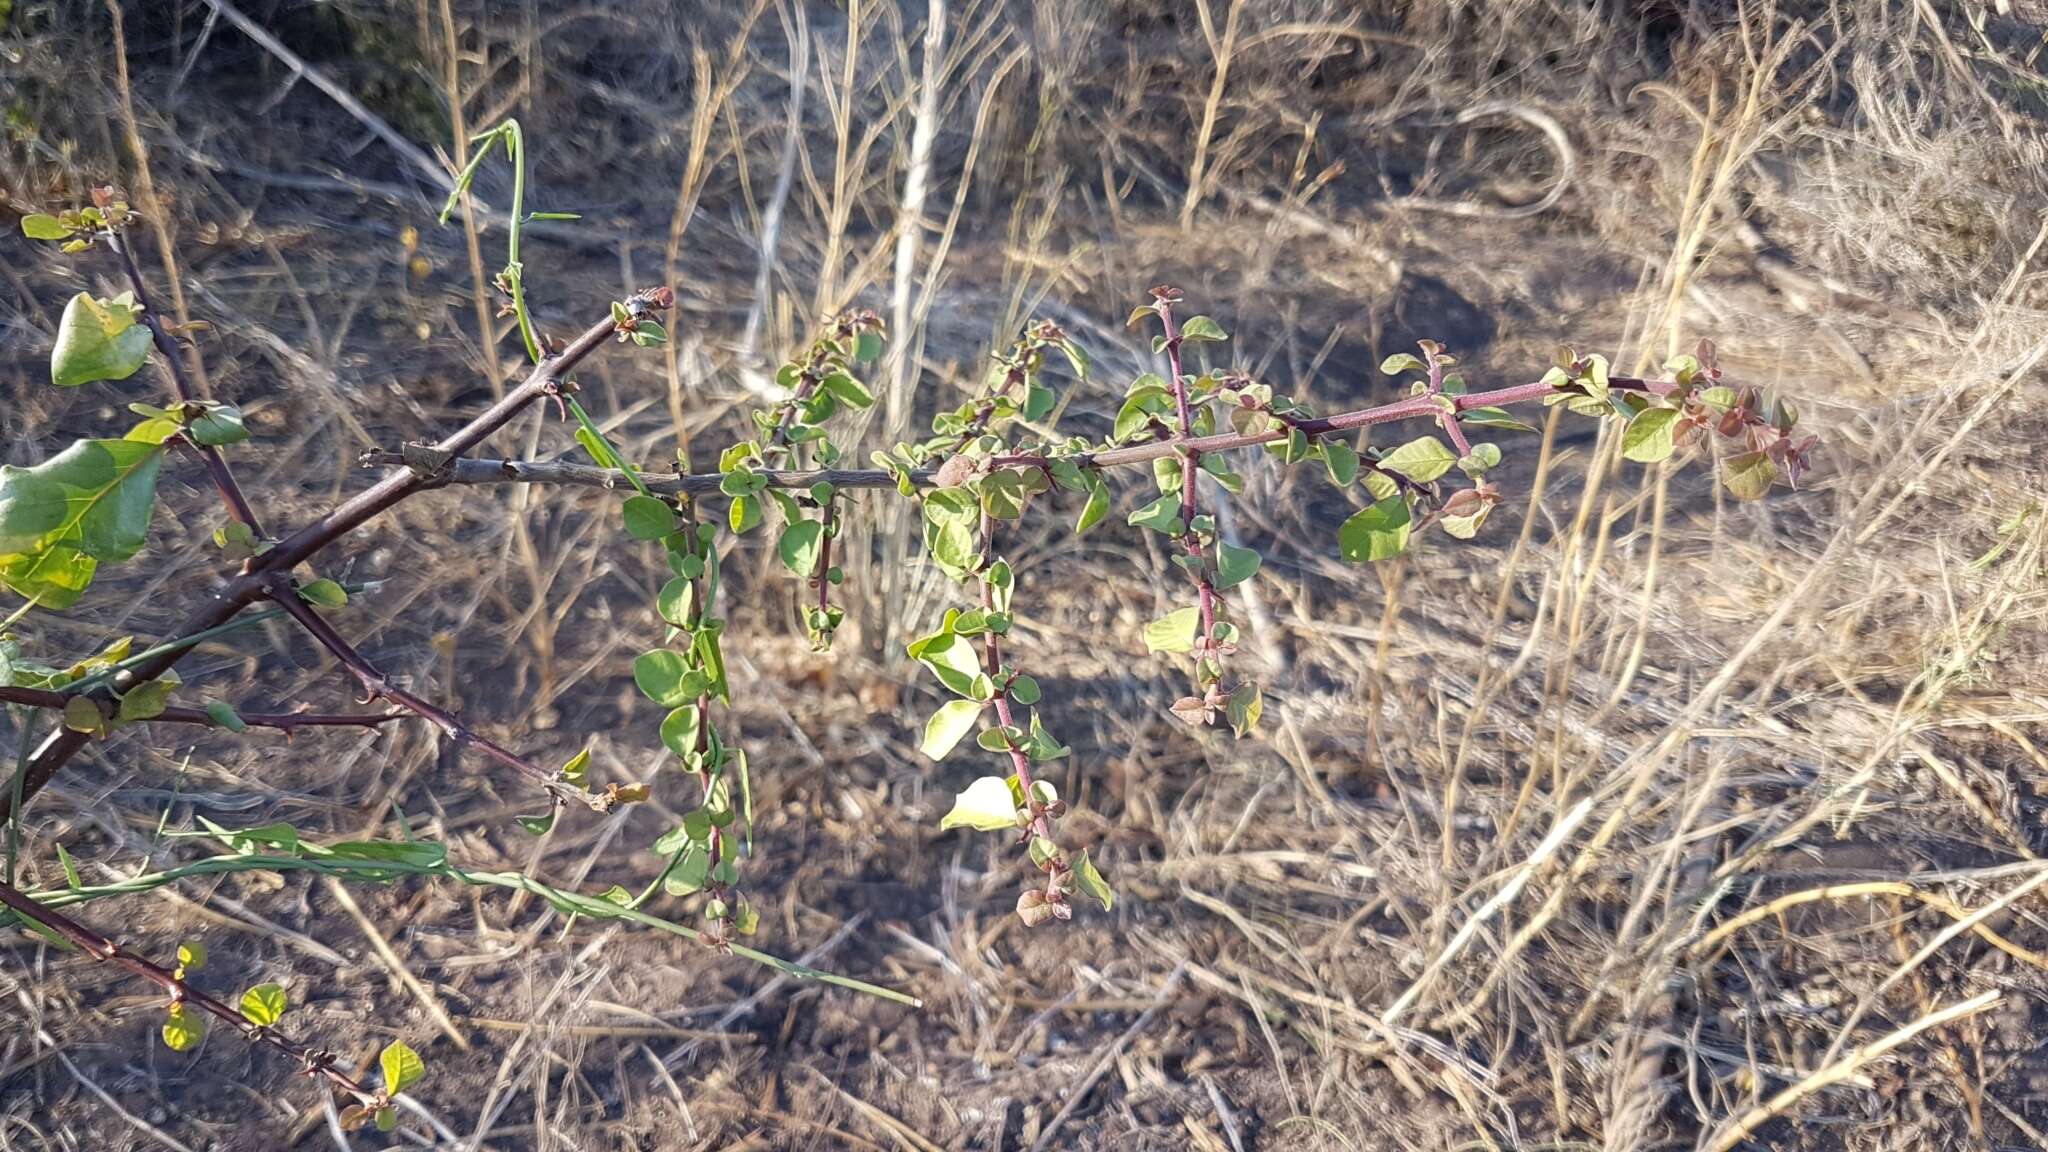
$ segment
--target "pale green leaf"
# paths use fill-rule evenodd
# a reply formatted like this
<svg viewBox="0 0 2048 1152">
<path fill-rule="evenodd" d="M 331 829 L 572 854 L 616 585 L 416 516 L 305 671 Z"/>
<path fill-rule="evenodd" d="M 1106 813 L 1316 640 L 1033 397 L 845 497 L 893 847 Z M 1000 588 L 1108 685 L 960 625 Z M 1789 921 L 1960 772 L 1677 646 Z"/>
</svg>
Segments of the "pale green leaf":
<svg viewBox="0 0 2048 1152">
<path fill-rule="evenodd" d="M 1019 810 L 1009 783 L 1004 778 L 991 776 L 978 778 L 963 792 L 957 796 L 955 805 L 941 820 L 941 831 L 963 826 L 985 831 L 1011 830 L 1019 827 Z"/>
<path fill-rule="evenodd" d="M 1666 459 L 1674 453 L 1676 427 L 1682 415 L 1680 409 L 1664 407 L 1653 407 L 1638 413 L 1629 423 L 1623 435 L 1623 455 L 1629 460 L 1642 463 L 1654 463 Z"/>
<path fill-rule="evenodd" d="M 243 994 L 239 1006 L 243 1017 L 258 1027 L 269 1027 L 275 1025 L 284 1015 L 288 1006 L 288 1000 L 284 989 L 278 983 L 265 983 L 251 988 Z"/>
<path fill-rule="evenodd" d="M 927 720 L 920 749 L 924 754 L 934 760 L 942 760 L 974 727 L 983 707 L 980 702 L 968 699 L 956 699 L 945 703 Z"/>
<path fill-rule="evenodd" d="M 416 1052 L 400 1040 L 394 1040 L 383 1049 L 380 1055 L 379 1062 L 386 1093 L 396 1094 L 425 1076 L 425 1068 L 423 1062 Z"/>
<path fill-rule="evenodd" d="M 1143 640 L 1149 652 L 1183 653 L 1192 651 L 1196 631 L 1200 623 L 1200 611 L 1198 606 L 1189 606 L 1175 611 L 1147 625 Z"/>
</svg>

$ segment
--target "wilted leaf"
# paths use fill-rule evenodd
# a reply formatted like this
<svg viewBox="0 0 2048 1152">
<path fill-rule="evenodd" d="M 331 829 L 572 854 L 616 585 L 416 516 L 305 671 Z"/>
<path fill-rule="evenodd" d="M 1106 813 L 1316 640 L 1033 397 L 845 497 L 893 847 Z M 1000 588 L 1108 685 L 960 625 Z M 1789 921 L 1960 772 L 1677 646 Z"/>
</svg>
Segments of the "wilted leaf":
<svg viewBox="0 0 2048 1152">
<path fill-rule="evenodd" d="M 1777 468 L 1765 452 L 1757 451 L 1728 457 L 1722 464 L 1722 480 L 1732 495 L 1741 500 L 1761 499 L 1768 491 L 1776 477 Z"/>
</svg>

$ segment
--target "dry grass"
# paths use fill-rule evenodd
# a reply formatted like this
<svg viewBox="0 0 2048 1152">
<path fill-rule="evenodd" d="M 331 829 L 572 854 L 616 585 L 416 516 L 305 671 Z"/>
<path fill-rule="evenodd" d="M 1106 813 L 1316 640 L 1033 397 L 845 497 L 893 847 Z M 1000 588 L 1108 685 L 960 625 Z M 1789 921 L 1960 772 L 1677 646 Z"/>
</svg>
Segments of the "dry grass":
<svg viewBox="0 0 2048 1152">
<path fill-rule="evenodd" d="M 761 855 L 748 865 L 769 948 L 922 994 L 922 1013 L 794 986 L 662 938 L 564 924 L 541 904 L 412 885 L 340 895 L 320 882 L 231 880 L 91 907 L 87 920 L 161 952 L 193 934 L 213 948 L 212 979 L 285 981 L 310 1031 L 355 1063 L 400 1033 L 429 1053 L 421 1126 L 451 1148 L 1738 1148 L 2048 1148 L 2037 1020 L 2048 987 L 2042 780 L 2048 772 L 2041 377 L 2048 322 L 2041 31 L 2001 4 L 1866 0 L 1823 6 L 1340 5 L 1309 0 L 703 6 L 343 2 L 246 8 L 408 139 L 445 146 L 449 77 L 469 127 L 518 114 L 535 144 L 538 204 L 588 214 L 534 238 L 527 273 L 544 327 L 567 330 L 599 302 L 667 275 L 685 300 L 673 357 L 606 357 L 584 383 L 636 455 L 723 444 L 770 357 L 848 301 L 894 313 L 905 358 L 869 448 L 970 388 L 979 356 L 1031 314 L 1057 317 L 1095 349 L 1105 379 L 1066 411 L 1089 428 L 1143 357 L 1117 325 L 1131 296 L 1169 280 L 1225 322 L 1244 366 L 1326 408 L 1382 394 L 1371 366 L 1418 335 L 1446 340 L 1483 379 L 1521 380 L 1559 339 L 1648 363 L 1709 333 L 1738 375 L 1793 396 L 1829 444 L 1809 491 L 1724 504 L 1700 466 L 1644 470 L 1568 423 L 1528 439 L 1509 478 L 1527 513 L 1373 571 L 1334 560 L 1341 497 L 1258 461 L 1229 528 L 1267 551 L 1246 654 L 1269 662 L 1269 726 L 1255 743 L 1193 735 L 1165 714 L 1180 672 L 1133 658 L 1171 585 L 1164 556 L 1123 532 L 1027 528 L 1021 642 L 1075 757 L 1059 785 L 1124 889 L 1116 914 L 1031 933 L 1014 924 L 1015 861 L 985 842 L 931 831 L 965 769 L 923 762 L 910 731 L 926 690 L 892 653 L 950 594 L 934 573 L 902 567 L 904 521 L 871 502 L 839 656 L 820 663 L 793 633 L 792 589 L 748 550 L 739 556 L 735 722 L 758 767 Z M 434 230 L 417 177 L 332 102 L 190 2 L 128 8 L 135 123 L 192 314 L 211 319 L 210 386 L 249 407 L 260 442 L 245 453 L 273 520 L 293 521 L 363 483 L 351 460 L 477 409 L 507 353 L 476 340 L 478 285 L 464 229 Z M 655 627 L 644 605 L 651 566 L 588 493 L 468 491 L 410 502 L 361 541 L 352 575 L 385 583 L 349 620 L 360 646 L 522 749 L 553 756 L 592 738 L 607 776 L 656 772 L 655 716 L 623 671 Z M 448 759 L 421 727 L 376 734 L 174 744 L 161 732 L 98 746 L 30 811 L 29 876 L 54 884 L 58 842 L 101 878 L 168 856 L 158 822 L 290 820 L 327 833 L 437 835 L 459 860 L 592 886 L 645 883 L 664 808 L 524 836 L 518 782 Z M 290 1071 L 219 1038 L 192 1059 L 152 1043 L 158 1004 L 106 973 L 18 936 L 0 956 L 0 1148 L 320 1146 L 335 1139 Z M 69 200 L 93 178 L 138 182 L 104 9 L 18 0 L 0 44 L 0 190 L 17 209 Z M 117 392 L 39 386 L 54 303 L 105 270 L 29 259 L 1 258 L 9 459 L 111 424 Z M 181 473 L 147 563 L 28 636 L 61 653 L 168 626 L 206 559 L 213 507 Z M 258 704 L 335 699 L 348 685 L 282 629 L 210 648 L 187 679 Z M 569 452 L 563 428 L 535 420 L 500 438 L 508 454 Z M 801 130 L 789 133 L 793 60 L 804 63 Z"/>
</svg>

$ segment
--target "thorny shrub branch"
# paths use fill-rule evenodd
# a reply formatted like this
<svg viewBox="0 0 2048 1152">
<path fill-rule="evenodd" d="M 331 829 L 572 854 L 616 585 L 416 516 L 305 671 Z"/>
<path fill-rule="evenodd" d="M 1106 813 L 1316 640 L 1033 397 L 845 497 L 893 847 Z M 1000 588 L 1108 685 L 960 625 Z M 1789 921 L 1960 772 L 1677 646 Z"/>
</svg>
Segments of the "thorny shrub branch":
<svg viewBox="0 0 2048 1152">
<path fill-rule="evenodd" d="M 272 1048 L 288 1057 L 308 1076 L 321 1078 L 353 1103 L 352 1110 L 378 1118 L 379 1125 L 389 1131 L 396 1119 L 389 1114 L 392 1098 L 403 1084 L 389 1084 L 384 1091 L 372 1090 L 340 1069 L 333 1053 L 301 1044 L 273 1026 L 284 1010 L 284 993 L 278 985 L 264 985 L 250 991 L 239 1010 L 191 986 L 186 977 L 204 965 L 204 950 L 188 944 L 180 949 L 179 963 L 171 969 L 140 956 L 55 910 L 44 907 L 10 884 L 0 881 L 0 903 L 96 961 L 111 964 L 160 987 L 169 997 L 170 1007 L 163 1030 L 167 1044 L 179 1051 L 195 1045 L 205 1029 L 192 1015 L 194 1008 L 232 1027 L 252 1043 Z M 395 1049 L 411 1052 L 400 1042 Z"/>
<path fill-rule="evenodd" d="M 166 642 L 135 655 L 127 638 L 69 666 L 34 663 L 0 625 L 0 701 L 61 714 L 63 722 L 19 768 L 3 810 L 9 821 L 87 741 L 150 719 L 241 728 L 382 725 L 398 713 L 239 715 L 223 701 L 198 709 L 170 706 L 177 663 L 198 644 L 267 614 L 287 613 L 364 688 L 537 782 L 555 803 L 519 824 L 542 835 L 571 798 L 603 812 L 650 795 L 654 784 L 589 786 L 587 750 L 552 772 L 471 730 L 450 712 L 395 685 L 321 614 L 349 606 L 350 589 L 300 567 L 405 498 L 445 485 L 555 482 L 629 491 L 618 510 L 629 539 L 658 546 L 669 575 L 649 597 L 666 635 L 632 662 L 635 685 L 666 711 L 659 735 L 697 791 L 699 804 L 652 844 L 665 866 L 638 896 L 616 886 L 599 898 L 562 891 L 524 874 L 468 873 L 447 864 L 445 846 L 409 840 L 313 845 L 288 825 L 205 831 L 236 853 L 89 891 L 61 844 L 57 849 L 71 887 L 57 901 L 140 892 L 190 874 L 305 870 L 387 882 L 411 875 L 538 892 L 567 915 L 634 921 L 807 977 L 915 1004 L 906 995 L 795 965 L 737 943 L 760 919 L 739 891 L 739 858 L 753 849 L 752 787 L 746 754 L 719 731 L 729 706 L 719 540 L 777 521 L 774 552 L 801 586 L 796 613 L 815 651 L 826 652 L 844 617 L 829 591 L 845 579 L 842 538 L 852 490 L 892 488 L 919 507 L 926 554 L 941 574 L 973 589 L 907 649 L 947 698 L 924 723 L 921 751 L 940 761 L 971 735 L 1001 766 L 963 789 L 939 825 L 1011 833 L 1043 879 L 1021 892 L 1016 909 L 1027 925 L 1071 918 L 1076 894 L 1111 909 L 1115 892 L 1089 852 L 1060 844 L 1057 823 L 1068 810 L 1043 767 L 1072 755 L 1045 727 L 1041 688 L 1008 651 L 1021 573 L 998 549 L 1003 526 L 1057 491 L 1077 497 L 1076 534 L 1093 530 L 1116 504 L 1106 474 L 1148 464 L 1159 495 L 1126 515 L 1129 525 L 1163 534 L 1196 599 L 1144 628 L 1147 650 L 1193 658 L 1197 691 L 1170 707 L 1182 721 L 1252 733 L 1264 708 L 1256 683 L 1225 684 L 1225 660 L 1238 644 L 1226 594 L 1260 573 L 1260 551 L 1225 541 L 1201 499 L 1201 473 L 1228 494 L 1244 489 L 1229 454 L 1258 447 L 1287 466 L 1314 461 L 1360 508 L 1335 530 L 1338 553 L 1356 563 L 1396 557 L 1428 526 L 1458 538 L 1474 536 L 1502 497 L 1489 476 L 1504 454 L 1474 430 L 1533 431 L 1507 409 L 1537 402 L 1623 423 L 1622 455 L 1651 464 L 1715 435 L 1737 447 L 1719 466 L 1736 497 L 1760 498 L 1779 477 L 1795 486 L 1814 446 L 1790 405 L 1723 382 L 1709 343 L 1668 363 L 1662 379 L 1612 376 L 1606 358 L 1561 347 L 1541 381 L 1472 393 L 1439 344 L 1386 358 L 1382 372 L 1412 379 L 1406 399 L 1323 417 L 1236 367 L 1189 366 L 1189 345 L 1217 350 L 1230 336 L 1212 317 L 1180 314 L 1181 292 L 1162 285 L 1130 320 L 1157 319 L 1165 372 L 1130 381 L 1103 437 L 1058 433 L 1051 365 L 1062 360 L 1077 390 L 1095 385 L 1086 352 L 1053 322 L 1026 325 L 963 404 L 934 416 L 929 437 L 872 454 L 873 468 L 847 468 L 830 428 L 836 416 L 874 403 L 861 374 L 883 351 L 881 319 L 859 308 L 835 317 L 777 373 L 786 398 L 752 416 L 754 434 L 719 454 L 716 472 L 693 472 L 689 458 L 645 470 L 624 459 L 580 401 L 570 373 L 604 342 L 662 345 L 673 292 L 659 287 L 611 304 L 609 315 L 564 344 L 541 333 L 528 308 L 522 225 L 574 214 L 525 212 L 523 133 L 511 120 L 483 134 L 443 213 L 452 212 L 498 143 L 514 169 L 506 265 L 495 281 L 534 366 L 518 387 L 442 441 L 364 457 L 390 474 L 281 540 L 266 535 L 221 450 L 249 438 L 237 408 L 192 396 L 175 353 L 177 333 L 162 323 L 123 235 L 134 215 L 111 189 L 95 190 L 92 206 L 22 219 L 24 233 L 76 253 L 103 243 L 119 258 L 132 289 L 108 300 L 80 292 L 67 306 L 51 358 L 54 385 L 126 380 L 157 350 L 174 394 L 172 406 L 132 405 L 143 420 L 120 439 L 80 441 L 35 467 L 0 469 L 0 582 L 34 607 L 62 612 L 87 590 L 99 565 L 129 560 L 145 545 L 166 443 L 198 454 L 229 511 L 214 540 L 233 571 Z M 390 1099 L 424 1069 L 402 1042 L 385 1051 L 380 1092 L 342 1076 L 270 1030 L 286 1006 L 278 985 L 250 989 L 239 1014 L 184 981 L 204 956 L 189 944 L 172 970 L 132 956 L 9 885 L 0 898 L 15 915 L 161 986 L 171 998 L 163 1039 L 181 1050 L 198 1040 L 190 1004 L 299 1059 L 352 1097 L 351 1120 L 396 1124 Z M 553 400 L 593 463 L 465 459 L 486 439 L 538 401 Z M 657 893 L 696 900 L 710 928 L 695 930 L 640 910 Z M 1363 442 L 1370 428 L 1414 420 L 1441 430 L 1382 447 Z"/>
</svg>

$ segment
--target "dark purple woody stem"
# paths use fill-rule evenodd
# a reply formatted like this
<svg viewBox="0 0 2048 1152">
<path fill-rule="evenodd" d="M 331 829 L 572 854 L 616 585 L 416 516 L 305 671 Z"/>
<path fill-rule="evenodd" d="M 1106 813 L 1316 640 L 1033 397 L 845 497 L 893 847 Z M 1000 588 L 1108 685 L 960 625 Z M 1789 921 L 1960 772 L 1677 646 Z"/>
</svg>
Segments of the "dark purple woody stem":
<svg viewBox="0 0 2048 1152">
<path fill-rule="evenodd" d="M 298 712 L 286 713 L 238 712 L 237 716 L 246 726 L 275 729 L 287 732 L 306 727 L 373 727 L 402 718 L 407 714 L 397 711 L 358 714 Z M 59 691 L 8 686 L 0 688 L 0 703 L 62 711 L 76 695 Z M 149 722 L 185 723 L 211 727 L 226 727 L 205 709 L 172 706 L 144 719 Z"/>
<path fill-rule="evenodd" d="M 268 597 L 275 574 L 285 573 L 403 500 L 446 482 L 442 473 L 407 469 L 395 472 L 300 529 L 249 563 L 246 570 L 209 598 L 185 620 L 174 636 L 180 639 L 204 633 L 225 623 L 253 602 Z M 565 375 L 615 333 L 616 323 L 608 316 L 534 368 L 521 384 L 455 433 L 433 445 L 431 450 L 450 461 L 477 447 L 543 396 L 560 393 Z M 87 733 L 59 728 L 30 757 L 19 794 L 23 802 L 33 797 L 92 737 Z M 107 698 L 161 677 L 193 650 L 186 646 L 173 648 L 117 677 Z M 673 292 L 664 286 L 636 297 L 663 312 L 674 305 Z M 0 820 L 13 818 L 13 797 L 0 796 Z"/>
<path fill-rule="evenodd" d="M 119 231 L 110 230 L 104 234 L 107 246 L 120 260 L 137 302 L 142 308 L 141 322 L 149 332 L 179 401 L 188 403 L 197 399 L 185 375 L 186 370 L 177 345 L 157 311 L 140 268 Z M 214 447 L 201 444 L 182 431 L 175 437 L 180 444 L 200 457 L 231 516 L 248 527 L 256 537 L 261 538 L 262 528 L 252 507 L 241 489 L 223 455 Z"/>
<path fill-rule="evenodd" d="M 1156 306 L 1165 333 L 1165 351 L 1169 362 L 1171 383 L 1185 458 L 1182 463 L 1181 516 L 1188 527 L 1179 540 L 1192 563 L 1189 569 L 1199 593 L 1200 638 L 1204 645 L 1213 637 L 1215 589 L 1208 572 L 1200 536 L 1192 526 L 1199 511 L 1197 481 L 1202 451 L 1195 447 L 1194 425 L 1187 384 L 1182 374 L 1181 353 L 1182 335 L 1172 311 L 1172 300 L 1162 295 Z"/>
<path fill-rule="evenodd" d="M 271 596 L 313 639 L 332 654 L 372 698 L 381 698 L 434 724 L 459 745 L 472 745 L 493 759 L 520 772 L 541 785 L 557 802 L 587 798 L 557 778 L 558 774 L 538 766 L 475 732 L 448 710 L 396 686 L 331 627 L 281 576 Z"/>
</svg>

